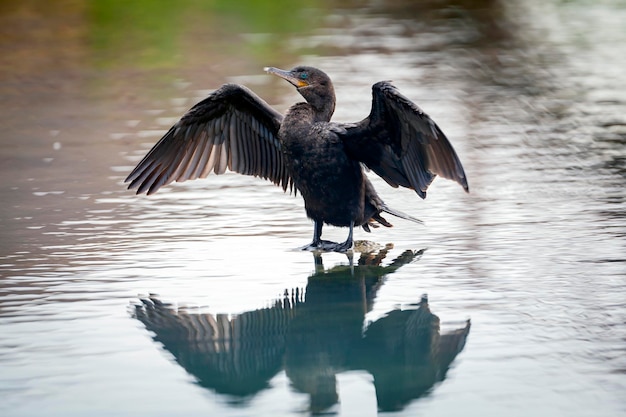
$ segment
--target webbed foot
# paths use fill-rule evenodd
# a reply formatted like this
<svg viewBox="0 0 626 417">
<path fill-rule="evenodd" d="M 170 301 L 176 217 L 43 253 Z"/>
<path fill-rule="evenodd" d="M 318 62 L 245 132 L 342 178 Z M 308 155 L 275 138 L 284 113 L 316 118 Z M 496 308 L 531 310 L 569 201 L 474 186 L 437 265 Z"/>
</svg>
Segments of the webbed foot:
<svg viewBox="0 0 626 417">
<path fill-rule="evenodd" d="M 311 243 L 300 248 L 299 249 L 303 251 L 319 251 L 324 252 L 335 251 L 335 247 L 339 245 L 338 243 L 326 240 L 320 240 L 316 242 L 311 242 Z"/>
<path fill-rule="evenodd" d="M 350 222 L 348 238 L 342 243 L 338 243 L 321 239 L 321 237 L 323 222 L 315 220 L 314 225 L 314 233 L 313 240 L 310 244 L 300 248 L 300 249 L 305 251 L 334 252 L 345 253 L 352 249 L 353 245 L 353 235 L 354 221 Z"/>
<path fill-rule="evenodd" d="M 353 247 L 353 243 L 352 239 L 349 239 L 342 243 L 335 243 L 331 249 L 328 249 L 333 251 L 335 252 L 344 253 L 345 253 L 352 249 Z"/>
</svg>

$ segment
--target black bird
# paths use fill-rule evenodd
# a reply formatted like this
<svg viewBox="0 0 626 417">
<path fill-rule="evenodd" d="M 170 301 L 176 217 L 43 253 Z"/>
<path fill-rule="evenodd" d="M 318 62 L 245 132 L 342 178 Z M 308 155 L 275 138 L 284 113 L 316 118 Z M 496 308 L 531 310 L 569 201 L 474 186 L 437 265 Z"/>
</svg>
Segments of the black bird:
<svg viewBox="0 0 626 417">
<path fill-rule="evenodd" d="M 388 207 L 377 194 L 364 172 L 363 165 L 367 166 L 393 187 L 403 186 L 414 190 L 420 197 L 425 198 L 427 189 L 436 175 L 456 181 L 467 191 L 469 190 L 464 170 L 450 142 L 432 119 L 388 82 L 384 81 L 372 85 L 373 100 L 370 115 L 358 123 L 330 123 L 335 107 L 335 92 L 330 78 L 321 69 L 305 66 L 298 66 L 289 71 L 269 67 L 265 71 L 289 81 L 307 101 L 292 106 L 284 117 L 246 87 L 234 84 L 226 84 L 192 107 L 157 143 L 126 178 L 130 189 L 137 188 L 137 193 L 153 194 L 161 187 L 172 182 L 206 177 L 211 171 L 220 175 L 228 169 L 242 174 L 259 176 L 294 192 L 299 191 L 304 199 L 307 216 L 314 221 L 313 241 L 301 249 L 345 252 L 353 246 L 353 226 L 360 226 L 368 232 L 375 221 L 390 228 L 390 224 L 380 215 L 384 212 L 412 221 L 420 221 Z M 322 228 L 325 223 L 350 229 L 346 242 L 340 243 L 321 240 Z"/>
</svg>

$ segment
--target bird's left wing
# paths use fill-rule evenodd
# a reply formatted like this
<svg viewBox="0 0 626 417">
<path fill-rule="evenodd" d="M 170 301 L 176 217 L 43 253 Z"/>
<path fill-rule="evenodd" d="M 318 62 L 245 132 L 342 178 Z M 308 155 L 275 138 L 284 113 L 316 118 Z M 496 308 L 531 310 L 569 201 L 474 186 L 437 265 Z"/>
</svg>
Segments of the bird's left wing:
<svg viewBox="0 0 626 417">
<path fill-rule="evenodd" d="M 469 188 L 463 167 L 455 151 L 447 138 L 433 120 L 414 103 L 404 96 L 390 83 L 384 81 L 376 83 L 372 88 L 373 100 L 370 115 L 359 123 L 342 125 L 345 129 L 345 133 L 341 135 L 346 151 L 350 157 L 363 163 L 394 187 L 403 186 L 414 190 L 424 199 L 427 189 L 436 175 L 456 181 L 468 192 Z"/>
<path fill-rule="evenodd" d="M 262 177 L 285 189 L 293 187 L 292 179 L 284 164 L 282 148 L 277 134 L 284 117 L 246 87 L 233 84 L 226 84 L 192 107 L 155 145 L 126 178 L 125 182 L 130 182 L 129 189 L 137 188 L 137 194 L 145 192 L 152 194 L 161 187 L 175 181 L 182 181 L 206 177 L 209 173 L 222 174 L 228 169 L 242 174 Z"/>
</svg>

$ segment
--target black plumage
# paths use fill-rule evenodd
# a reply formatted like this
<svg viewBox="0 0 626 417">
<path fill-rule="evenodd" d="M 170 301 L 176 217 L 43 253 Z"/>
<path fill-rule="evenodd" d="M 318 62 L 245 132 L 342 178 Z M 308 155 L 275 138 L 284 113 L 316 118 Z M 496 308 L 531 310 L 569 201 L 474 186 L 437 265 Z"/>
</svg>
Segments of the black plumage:
<svg viewBox="0 0 626 417">
<path fill-rule="evenodd" d="M 312 67 L 300 66 L 288 71 L 266 67 L 267 72 L 289 81 L 307 101 L 291 107 L 284 117 L 246 87 L 233 84 L 226 84 L 192 107 L 157 143 L 139 163 L 126 179 L 130 189 L 137 188 L 137 193 L 153 194 L 161 187 L 172 182 L 206 177 L 211 172 L 222 174 L 228 169 L 242 174 L 258 176 L 271 181 L 285 190 L 299 191 L 304 198 L 307 215 L 315 224 L 313 241 L 302 249 L 345 251 L 353 247 L 353 226 L 361 226 L 367 231 L 374 222 L 391 226 L 380 214 L 384 212 L 413 221 L 419 220 L 388 207 L 377 194 L 364 172 L 363 164 L 394 187 L 401 186 L 415 190 L 420 197 L 425 198 L 427 189 L 436 175 L 456 181 L 468 192 L 468 185 L 462 165 L 451 144 L 433 120 L 388 82 L 378 82 L 372 86 L 373 98 L 370 115 L 358 123 L 330 123 L 335 107 L 335 95 L 331 80 L 323 71 Z M 350 228 L 348 238 L 342 244 L 321 240 L 323 223 Z"/>
</svg>

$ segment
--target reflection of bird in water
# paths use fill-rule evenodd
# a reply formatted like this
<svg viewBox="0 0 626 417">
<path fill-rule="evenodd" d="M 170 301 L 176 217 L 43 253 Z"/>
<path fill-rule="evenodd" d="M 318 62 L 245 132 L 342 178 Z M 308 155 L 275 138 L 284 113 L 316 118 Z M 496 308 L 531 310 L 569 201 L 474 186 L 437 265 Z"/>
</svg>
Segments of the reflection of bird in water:
<svg viewBox="0 0 626 417">
<path fill-rule="evenodd" d="M 345 124 L 329 122 L 336 106 L 332 81 L 325 73 L 316 68 L 300 66 L 288 71 L 266 67 L 267 72 L 278 76 L 293 84 L 307 102 L 293 105 L 284 117 L 247 88 L 232 84 L 224 85 L 189 110 L 148 153 L 126 179 L 130 188 L 138 188 L 137 193 L 152 193 L 168 183 L 208 176 L 211 171 L 220 175 L 228 169 L 244 174 L 263 177 L 286 189 L 294 187 L 303 195 L 307 216 L 314 221 L 313 241 L 302 249 L 345 251 L 352 247 L 354 226 L 360 226 L 368 232 L 375 223 L 391 226 L 380 214 L 385 213 L 415 221 L 419 220 L 388 207 L 377 194 L 364 172 L 361 164 L 366 165 L 393 187 L 403 186 L 414 190 L 424 199 L 428 187 L 436 175 L 456 181 L 467 191 L 468 185 L 462 165 L 449 141 L 432 119 L 388 82 L 378 82 L 373 87 L 373 100 L 370 115 L 358 123 Z M 348 239 L 340 244 L 320 239 L 324 223 L 349 228 Z"/>
<path fill-rule="evenodd" d="M 362 253 L 355 267 L 341 265 L 325 270 L 321 262 L 321 256 L 316 257 L 316 273 L 309 278 L 304 300 L 298 307 L 298 311 L 291 323 L 287 338 L 285 357 L 285 370 L 294 388 L 310 396 L 310 409 L 314 412 L 321 412 L 327 410 L 338 402 L 336 375 L 351 368 L 350 364 L 362 341 L 364 316 L 372 309 L 377 292 L 382 286 L 387 276 L 406 264 L 421 256 L 423 251 L 414 252 L 407 250 L 386 266 L 381 265 L 391 247 L 387 247 L 375 253 Z"/>
<path fill-rule="evenodd" d="M 311 412 L 326 411 L 339 401 L 335 375 L 348 370 L 365 370 L 373 375 L 380 410 L 397 410 L 430 390 L 436 382 L 443 380 L 450 364 L 463 347 L 469 331 L 469 324 L 453 333 L 439 335 L 439 318 L 431 313 L 425 298 L 413 308 L 392 311 L 386 316 L 369 325 L 364 335 L 363 326 L 366 313 L 372 309 L 377 291 L 384 283 L 385 277 L 418 257 L 422 252 L 406 251 L 385 267 L 381 264 L 387 253 L 387 248 L 374 255 L 363 255 L 355 267 L 341 265 L 328 270 L 320 269 L 309 278 L 306 291 L 290 291 L 270 307 L 248 312 L 229 318 L 225 315 L 192 314 L 187 311 L 178 311 L 154 298 L 143 300 L 133 313 L 185 370 L 196 377 L 200 385 L 226 395 L 234 402 L 241 402 L 268 387 L 270 379 L 284 368 L 293 388 L 309 395 Z"/>
</svg>

